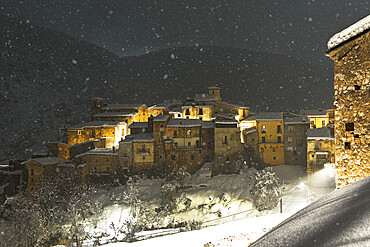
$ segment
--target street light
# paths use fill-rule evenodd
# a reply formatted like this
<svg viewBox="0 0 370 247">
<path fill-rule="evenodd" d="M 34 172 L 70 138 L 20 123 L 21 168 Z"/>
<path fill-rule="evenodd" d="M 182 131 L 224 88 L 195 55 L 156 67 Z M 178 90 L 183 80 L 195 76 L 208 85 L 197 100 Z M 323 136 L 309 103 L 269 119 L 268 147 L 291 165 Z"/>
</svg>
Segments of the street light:
<svg viewBox="0 0 370 247">
<path fill-rule="evenodd" d="M 310 199 L 312 195 L 309 189 L 304 182 L 302 182 L 298 185 L 296 186 L 300 189 L 306 188 L 307 192 L 307 203 L 310 203 Z"/>
</svg>

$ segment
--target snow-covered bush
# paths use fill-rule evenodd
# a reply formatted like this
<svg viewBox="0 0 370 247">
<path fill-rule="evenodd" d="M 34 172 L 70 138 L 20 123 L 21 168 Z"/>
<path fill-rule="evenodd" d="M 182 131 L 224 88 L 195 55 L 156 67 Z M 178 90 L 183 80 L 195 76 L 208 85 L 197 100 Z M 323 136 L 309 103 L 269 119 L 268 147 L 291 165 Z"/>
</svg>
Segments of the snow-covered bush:
<svg viewBox="0 0 370 247">
<path fill-rule="evenodd" d="M 139 192 L 138 188 L 132 180 L 128 180 L 128 190 L 124 193 L 123 198 L 130 206 L 128 218 L 124 222 L 120 232 L 124 234 L 125 236 L 124 240 L 130 242 L 135 241 L 137 237 L 136 234 L 142 231 L 145 227 L 147 223 L 148 217 L 149 212 L 148 211 L 143 204 L 143 203 L 139 197 Z"/>
<path fill-rule="evenodd" d="M 255 183 L 251 191 L 252 196 L 254 205 L 257 210 L 261 211 L 266 210 L 270 210 L 276 207 L 278 202 L 281 195 L 281 191 L 278 183 L 278 179 L 270 166 L 266 168 L 255 173 Z"/>
</svg>

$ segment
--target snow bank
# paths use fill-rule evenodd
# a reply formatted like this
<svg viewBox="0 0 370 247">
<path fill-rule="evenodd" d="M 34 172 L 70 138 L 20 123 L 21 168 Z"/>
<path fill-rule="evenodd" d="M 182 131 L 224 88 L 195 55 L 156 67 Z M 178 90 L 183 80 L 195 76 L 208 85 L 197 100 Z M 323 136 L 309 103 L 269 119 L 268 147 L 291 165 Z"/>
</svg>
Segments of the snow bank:
<svg viewBox="0 0 370 247">
<path fill-rule="evenodd" d="M 342 43 L 359 34 L 370 28 L 370 15 L 367 16 L 356 23 L 347 28 L 331 37 L 327 45 L 329 49 L 332 49 Z"/>
<path fill-rule="evenodd" d="M 300 211 L 279 225 L 256 242 L 252 246 L 256 247 L 261 246 L 282 246 L 286 247 L 295 246 L 370 246 L 370 176 L 360 181 L 333 192 L 323 197 Z"/>
<path fill-rule="evenodd" d="M 271 228 L 289 216 L 289 214 L 276 214 L 278 215 L 273 215 L 253 218 L 232 222 L 195 231 L 184 232 L 163 237 L 150 239 L 132 243 L 115 243 L 104 245 L 104 247 L 122 247 L 127 246 L 134 247 L 138 246 L 143 247 L 163 246 L 190 247 L 203 247 L 206 243 L 213 242 L 208 246 L 230 246 L 231 242 L 233 246 L 237 246 L 234 244 L 238 243 L 242 246 L 246 246 L 245 242 L 247 233 L 247 239 L 251 242 L 255 240 L 264 233 L 267 229 Z M 238 240 L 240 235 L 243 241 Z"/>
</svg>

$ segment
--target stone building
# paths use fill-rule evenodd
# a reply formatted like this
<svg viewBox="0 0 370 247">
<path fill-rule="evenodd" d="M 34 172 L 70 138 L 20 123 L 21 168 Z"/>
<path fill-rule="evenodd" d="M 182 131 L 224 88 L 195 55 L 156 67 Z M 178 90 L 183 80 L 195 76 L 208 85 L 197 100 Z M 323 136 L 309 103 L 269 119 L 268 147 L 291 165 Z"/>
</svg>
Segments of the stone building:
<svg viewBox="0 0 370 247">
<path fill-rule="evenodd" d="M 212 168 L 212 174 L 213 176 L 217 175 L 221 173 L 233 173 L 240 169 L 242 165 L 237 162 L 241 161 L 245 153 L 244 150 L 244 146 L 240 140 L 240 130 L 238 126 L 238 122 L 235 120 L 214 120 L 215 124 L 214 131 L 214 164 Z"/>
<path fill-rule="evenodd" d="M 56 175 L 57 170 L 57 166 L 62 163 L 66 162 L 66 160 L 62 158 L 54 157 L 45 157 L 43 158 L 37 158 L 29 160 L 26 161 L 22 163 L 26 167 L 28 175 L 26 194 L 29 194 L 34 191 L 38 189 L 46 178 L 51 178 Z"/>
<path fill-rule="evenodd" d="M 315 129 L 308 129 L 307 132 L 307 178 L 309 183 L 314 184 L 315 178 L 315 174 L 324 168 L 324 165 L 327 164 L 334 163 L 335 153 L 335 140 L 328 128 L 317 128 Z"/>
<path fill-rule="evenodd" d="M 302 117 L 284 117 L 284 159 L 286 165 L 297 165 L 301 166 L 306 167 L 307 161 L 307 141 L 306 143 L 307 135 L 307 131 L 310 127 L 310 123 L 308 117 L 304 116 Z"/>
<path fill-rule="evenodd" d="M 328 55 L 334 62 L 334 82 L 335 100 L 334 104 L 335 112 L 336 174 L 336 184 L 338 188 L 357 181 L 370 175 L 370 88 L 370 15 L 339 33 L 335 34 L 328 42 Z"/>
<path fill-rule="evenodd" d="M 47 149 L 48 151 L 47 156 L 52 157 L 57 157 L 65 159 L 69 159 L 70 157 L 69 149 L 70 145 L 65 143 L 55 142 L 48 142 L 47 145 Z"/>
<path fill-rule="evenodd" d="M 74 162 L 79 170 L 80 179 L 83 183 L 87 182 L 102 183 L 109 183 L 113 182 L 114 176 L 118 171 L 119 174 L 123 170 L 119 163 L 118 154 L 117 150 L 109 148 L 97 148 L 78 155 L 75 157 Z"/>
<path fill-rule="evenodd" d="M 143 172 L 150 174 L 155 173 L 156 169 L 154 161 L 154 144 L 153 133 L 138 133 L 131 135 L 127 136 L 125 140 L 121 141 L 119 145 L 119 163 L 124 169 L 128 169 L 130 174 L 137 174 Z"/>
</svg>

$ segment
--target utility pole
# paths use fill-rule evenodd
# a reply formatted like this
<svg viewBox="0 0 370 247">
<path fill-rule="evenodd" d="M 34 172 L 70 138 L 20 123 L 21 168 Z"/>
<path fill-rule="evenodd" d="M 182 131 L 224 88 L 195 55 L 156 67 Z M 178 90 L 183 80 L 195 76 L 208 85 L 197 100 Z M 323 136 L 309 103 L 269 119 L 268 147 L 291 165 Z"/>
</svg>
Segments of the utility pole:
<svg viewBox="0 0 370 247">
<path fill-rule="evenodd" d="M 283 203 L 282 198 L 280 198 L 279 202 L 280 200 L 280 212 L 281 214 L 283 210 L 282 205 L 282 201 Z"/>
</svg>

